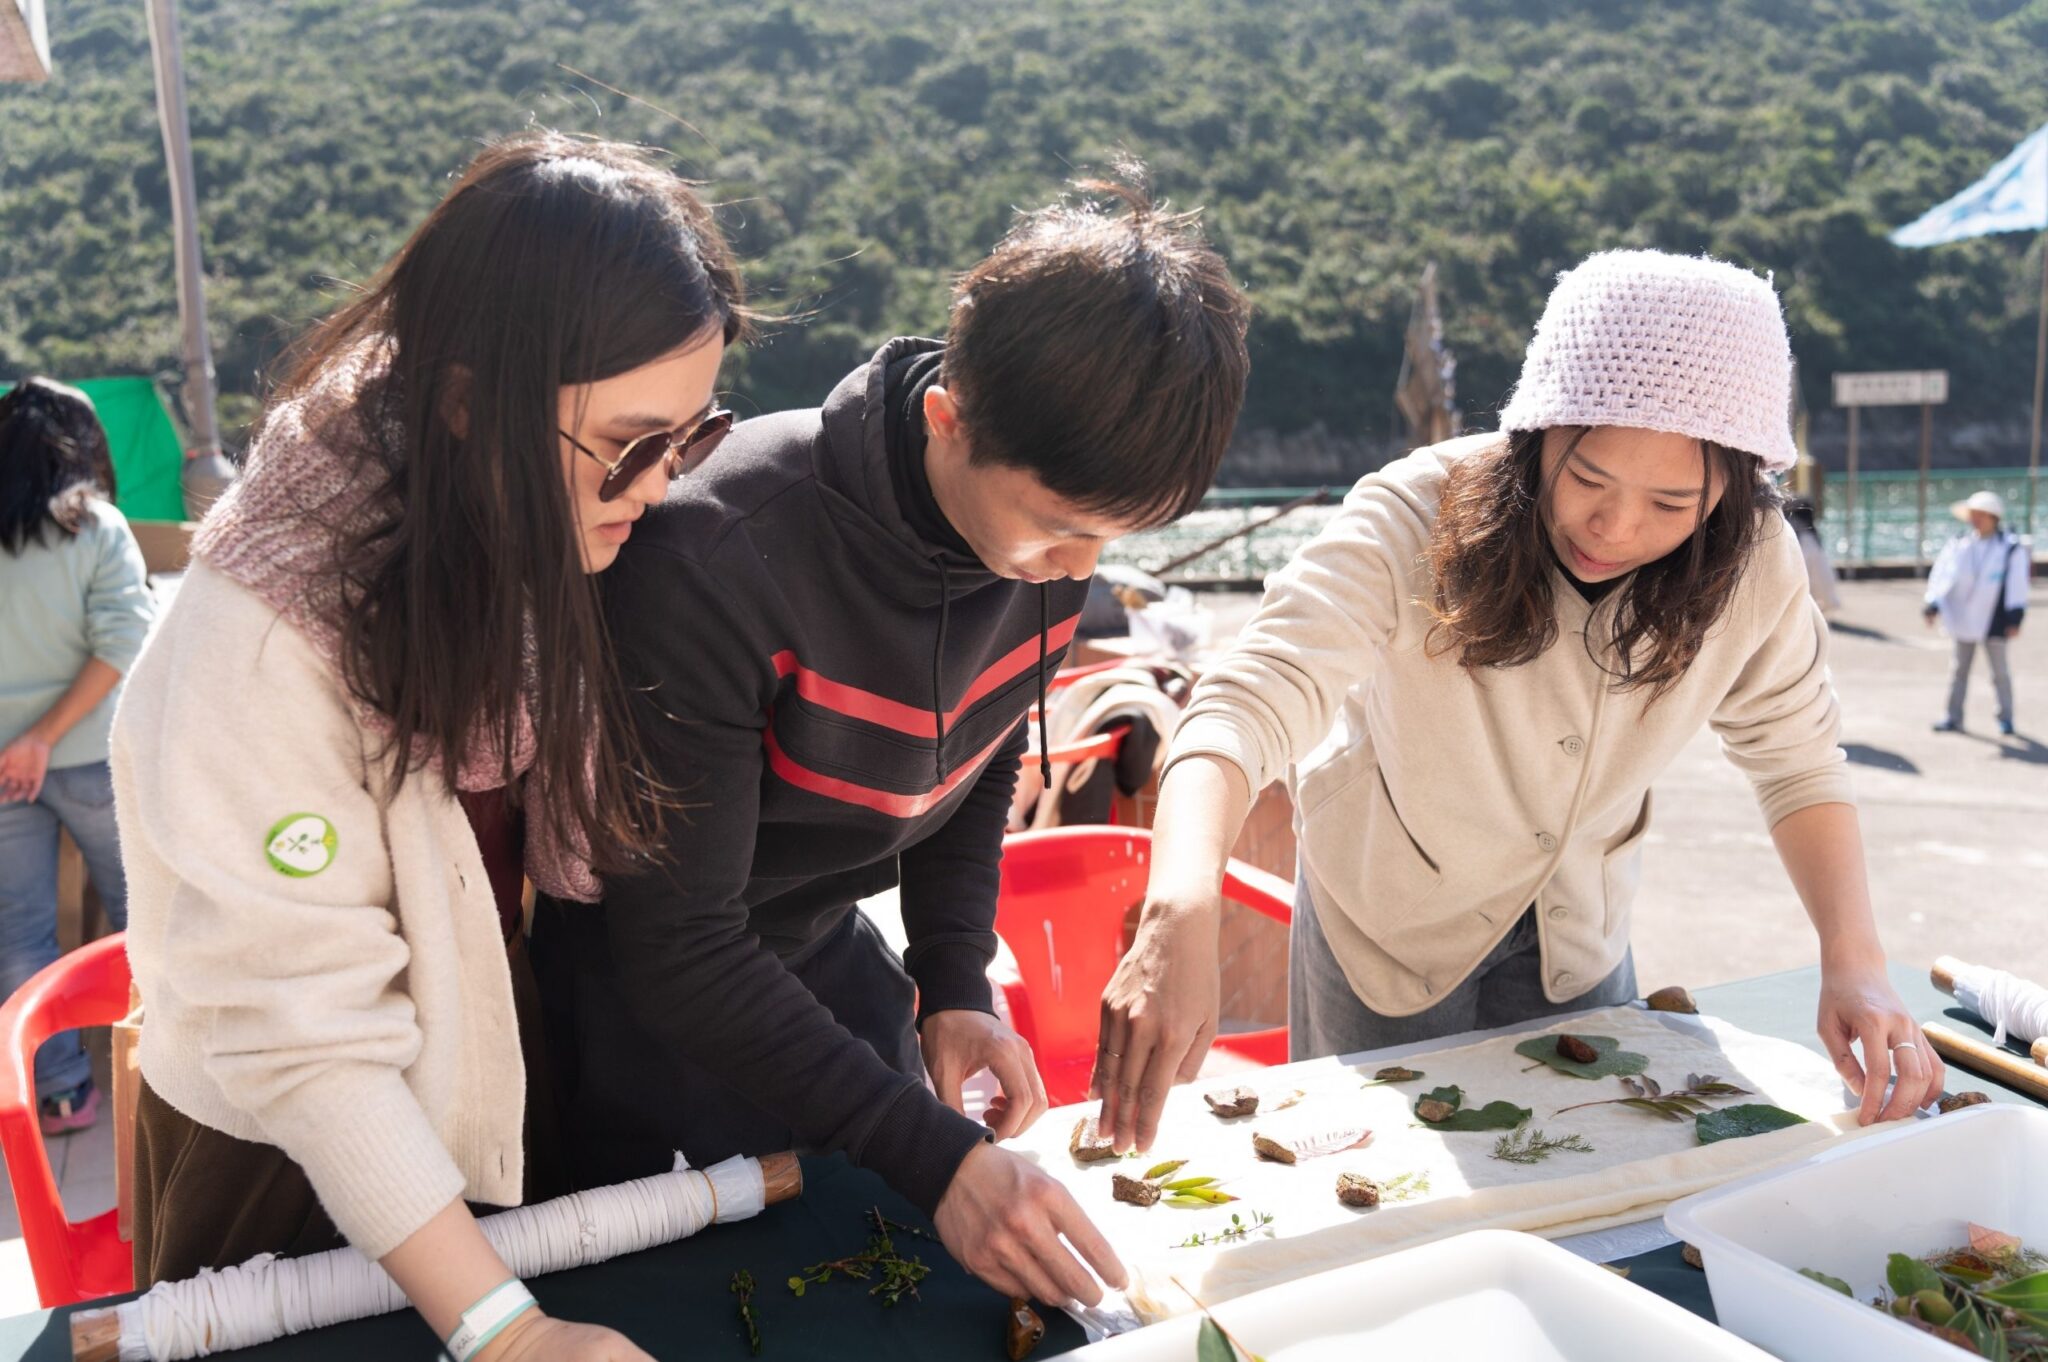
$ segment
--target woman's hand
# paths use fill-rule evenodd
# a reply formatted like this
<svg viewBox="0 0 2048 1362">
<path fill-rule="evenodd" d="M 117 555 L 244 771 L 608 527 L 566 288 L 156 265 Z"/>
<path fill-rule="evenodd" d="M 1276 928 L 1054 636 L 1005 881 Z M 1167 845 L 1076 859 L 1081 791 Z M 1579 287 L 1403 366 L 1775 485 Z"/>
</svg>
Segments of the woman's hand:
<svg viewBox="0 0 2048 1362">
<path fill-rule="evenodd" d="M 1118 1151 L 1147 1150 L 1156 1136 L 1161 1110 L 1171 1085 L 1194 1079 L 1216 1034 L 1219 1010 L 1219 937 L 1222 902 L 1220 894 L 1186 905 L 1147 903 L 1133 944 L 1118 966 L 1103 994 L 1097 1058 L 1090 1094 L 1103 1100 L 1098 1129 L 1112 1138 Z"/>
<path fill-rule="evenodd" d="M 1946 1068 L 1889 982 L 1881 958 L 1874 963 L 1823 964 L 1817 1031 L 1840 1076 L 1860 1098 L 1859 1123 L 1905 1117 L 1937 1100 L 1945 1087 Z M 1851 1045 L 1861 1043 L 1862 1059 L 1860 1065 Z M 1887 1080 L 1893 1080 L 1890 1096 L 1886 1096 Z"/>
</svg>

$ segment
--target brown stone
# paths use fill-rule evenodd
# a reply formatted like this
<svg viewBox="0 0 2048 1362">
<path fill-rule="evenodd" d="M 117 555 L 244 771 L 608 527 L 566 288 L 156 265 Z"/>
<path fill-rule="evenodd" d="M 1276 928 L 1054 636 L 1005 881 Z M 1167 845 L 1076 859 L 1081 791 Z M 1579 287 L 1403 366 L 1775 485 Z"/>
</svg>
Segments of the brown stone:
<svg viewBox="0 0 2048 1362">
<path fill-rule="evenodd" d="M 1112 1138 L 1098 1129 L 1096 1115 L 1082 1117 L 1077 1123 L 1070 1139 L 1070 1154 L 1079 1162 L 1097 1162 L 1118 1158 Z"/>
<path fill-rule="evenodd" d="M 1375 1073 L 1374 1080 L 1392 1083 L 1411 1081 L 1422 1076 L 1420 1072 L 1397 1065 L 1383 1068 Z"/>
<path fill-rule="evenodd" d="M 1336 1193 L 1340 1202 L 1347 1206 L 1369 1208 L 1379 1206 L 1381 1197 L 1381 1189 L 1375 1181 L 1358 1174 L 1345 1172 L 1337 1176 Z"/>
<path fill-rule="evenodd" d="M 1450 1118 L 1458 1109 L 1452 1104 L 1437 1098 L 1425 1098 L 1417 1103 L 1416 1113 L 1423 1121 L 1431 1123 L 1440 1123 Z"/>
<path fill-rule="evenodd" d="M 1645 1003 L 1650 1010 L 1691 1014 L 1698 1014 L 1698 1007 L 1686 988 L 1674 985 L 1659 989 L 1647 996 Z"/>
<path fill-rule="evenodd" d="M 1940 1113 L 1945 1114 L 1967 1107 L 1990 1102 L 1988 1094 L 1977 1090 L 1969 1090 L 1941 1097 L 1937 1105 Z"/>
<path fill-rule="evenodd" d="M 1007 1355 L 1011 1362 L 1020 1362 L 1034 1350 L 1043 1339 L 1045 1328 L 1043 1321 L 1025 1298 L 1011 1298 L 1006 1338 Z"/>
<path fill-rule="evenodd" d="M 1683 1243 L 1681 1257 L 1685 1263 L 1692 1267 L 1703 1270 L 1703 1262 L 1700 1251 L 1697 1247 L 1689 1243 Z"/>
<path fill-rule="evenodd" d="M 1234 1088 L 1207 1093 L 1203 1098 L 1214 1114 L 1221 1118 L 1235 1118 L 1253 1114 L 1258 1110 L 1259 1096 L 1252 1088 L 1239 1086 Z"/>
<path fill-rule="evenodd" d="M 1596 1062 L 1600 1056 L 1598 1050 L 1585 1040 L 1570 1034 L 1560 1034 L 1556 1042 L 1556 1051 L 1563 1057 L 1579 1064 L 1590 1064 Z"/>
<path fill-rule="evenodd" d="M 1255 1133 L 1252 1141 L 1255 1152 L 1260 1158 L 1293 1166 L 1297 1161 L 1297 1155 L 1292 1149 L 1278 1141 Z"/>
<path fill-rule="evenodd" d="M 1115 1173 L 1113 1177 L 1113 1195 L 1115 1200 L 1141 1206 L 1155 1205 L 1161 1198 L 1160 1184 Z"/>
</svg>

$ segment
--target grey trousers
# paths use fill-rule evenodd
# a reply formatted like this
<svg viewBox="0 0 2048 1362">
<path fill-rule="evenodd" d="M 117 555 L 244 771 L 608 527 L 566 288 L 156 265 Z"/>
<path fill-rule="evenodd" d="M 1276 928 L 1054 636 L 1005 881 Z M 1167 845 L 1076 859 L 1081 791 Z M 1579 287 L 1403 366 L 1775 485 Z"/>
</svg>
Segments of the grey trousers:
<svg viewBox="0 0 2048 1362">
<path fill-rule="evenodd" d="M 1997 718 L 2001 723 L 2012 724 L 2014 715 L 2012 682 L 2008 661 L 2008 640 L 2000 637 L 1987 639 L 1982 643 L 1990 668 L 1997 700 Z M 1980 645 L 1974 642 L 1956 640 L 1953 644 L 1953 658 L 1947 714 L 1948 721 L 1958 727 L 1962 724 L 1965 699 L 1976 650 Z"/>
<path fill-rule="evenodd" d="M 1526 911 L 1471 975 L 1438 1003 L 1413 1016 L 1387 1017 L 1376 1012 L 1355 995 L 1323 933 L 1305 883 L 1297 881 L 1290 945 L 1289 1021 L 1291 1061 L 1357 1052 L 1419 1042 L 1468 1031 L 1501 1027 L 1567 1012 L 1628 1002 L 1637 997 L 1632 952 L 1596 986 L 1566 1003 L 1552 1003 L 1545 995 L 1535 911 Z"/>
</svg>

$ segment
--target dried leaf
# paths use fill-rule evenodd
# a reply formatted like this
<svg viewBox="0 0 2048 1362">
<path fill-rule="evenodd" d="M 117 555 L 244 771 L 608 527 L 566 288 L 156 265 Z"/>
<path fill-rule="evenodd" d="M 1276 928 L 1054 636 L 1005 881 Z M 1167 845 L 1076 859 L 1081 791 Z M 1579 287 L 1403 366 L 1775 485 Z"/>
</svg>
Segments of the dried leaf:
<svg viewBox="0 0 2048 1362">
<path fill-rule="evenodd" d="M 1970 1248 L 1976 1254 L 1989 1257 L 2021 1248 L 2021 1241 L 2017 1236 L 1969 1222 L 1967 1226 Z"/>
<path fill-rule="evenodd" d="M 1277 1101 L 1263 1108 L 1269 1113 L 1285 1110 L 1298 1104 L 1306 1097 L 1306 1091 L 1298 1088 L 1292 1090 Z"/>
<path fill-rule="evenodd" d="M 1806 1123 L 1806 1118 L 1769 1104 L 1747 1103 L 1702 1113 L 1697 1117 L 1696 1126 L 1699 1142 L 1704 1145 L 1725 1139 L 1751 1136 Z"/>
<path fill-rule="evenodd" d="M 1301 1135 L 1270 1136 L 1255 1133 L 1253 1141 L 1255 1150 L 1261 1157 L 1274 1161 L 1291 1164 L 1300 1159 L 1318 1157 L 1362 1146 L 1370 1141 L 1373 1132 L 1366 1128 L 1353 1126 Z"/>
<path fill-rule="evenodd" d="M 1636 1052 L 1621 1050 L 1618 1039 L 1602 1036 L 1544 1035 L 1529 1038 L 1515 1047 L 1516 1053 L 1544 1064 L 1560 1072 L 1584 1079 L 1640 1074 L 1647 1068 L 1649 1058 Z M 1582 1055 L 1591 1050 L 1592 1058 L 1576 1059 L 1562 1051 L 1566 1041 L 1574 1041 L 1586 1048 L 1577 1050 Z"/>
</svg>

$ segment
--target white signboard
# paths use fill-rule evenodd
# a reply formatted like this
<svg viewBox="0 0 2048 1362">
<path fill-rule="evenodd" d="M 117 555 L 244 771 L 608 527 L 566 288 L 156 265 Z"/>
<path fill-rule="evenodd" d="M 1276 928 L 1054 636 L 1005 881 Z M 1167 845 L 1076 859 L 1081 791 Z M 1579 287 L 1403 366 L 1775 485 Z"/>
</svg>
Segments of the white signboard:
<svg viewBox="0 0 2048 1362">
<path fill-rule="evenodd" d="M 1949 375 L 1947 371 L 1896 371 L 1864 373 L 1838 373 L 1833 376 L 1834 404 L 1839 407 L 1944 404 L 1948 398 Z"/>
</svg>

